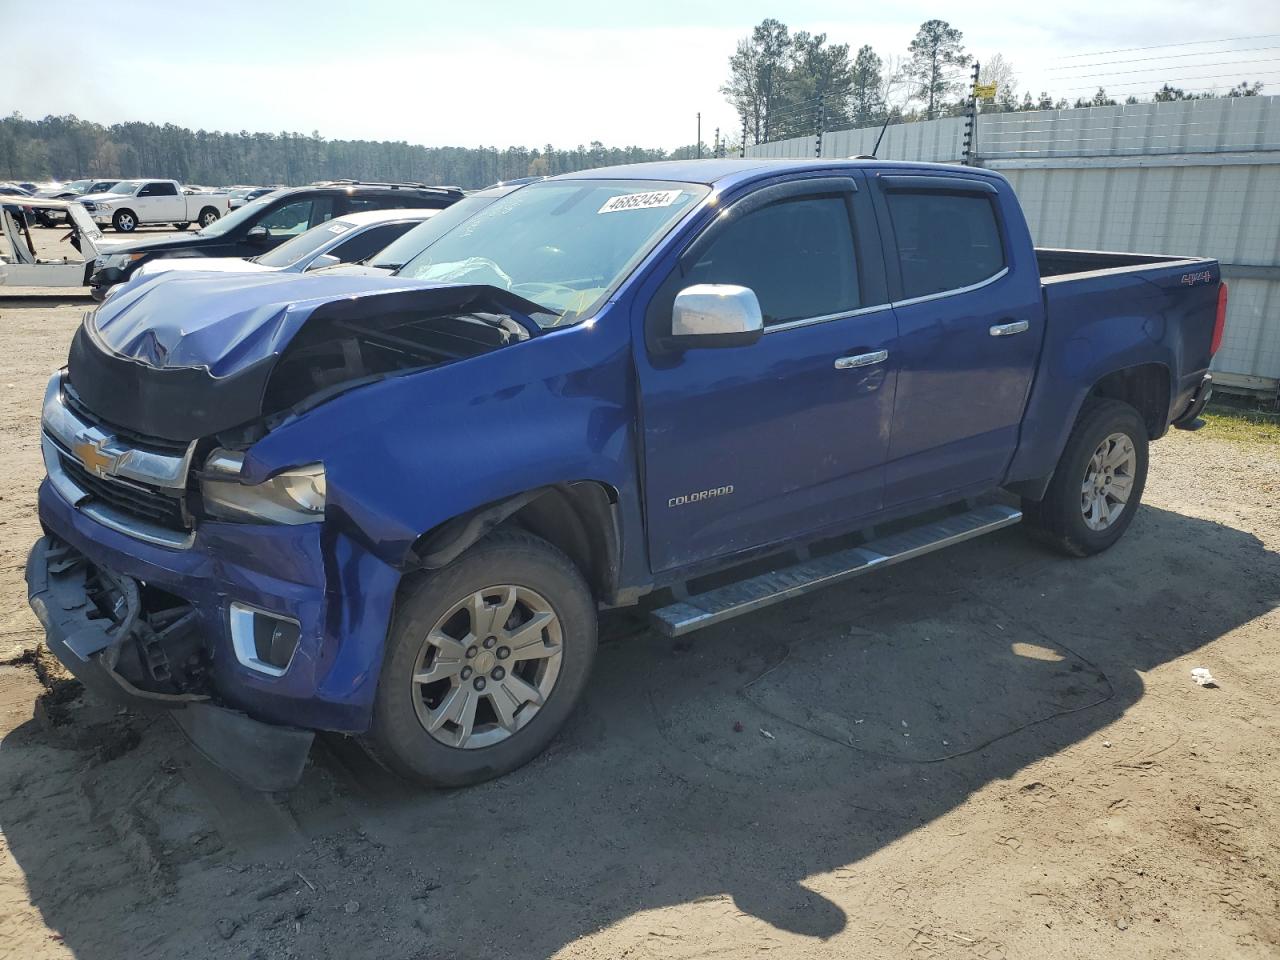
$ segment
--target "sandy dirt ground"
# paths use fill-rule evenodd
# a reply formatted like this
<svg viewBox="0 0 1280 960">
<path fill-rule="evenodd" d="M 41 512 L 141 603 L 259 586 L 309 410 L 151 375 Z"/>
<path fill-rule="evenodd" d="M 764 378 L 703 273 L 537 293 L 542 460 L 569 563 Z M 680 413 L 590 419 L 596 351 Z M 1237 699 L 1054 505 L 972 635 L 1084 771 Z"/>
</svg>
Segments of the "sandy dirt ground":
<svg viewBox="0 0 1280 960">
<path fill-rule="evenodd" d="M 610 617 L 586 702 L 544 756 L 505 779 L 458 792 L 416 792 L 381 772 L 341 737 L 318 742 L 302 785 L 284 796 L 248 794 L 197 759 L 169 720 L 117 712 L 82 697 L 36 657 L 39 629 L 24 600 L 23 559 L 37 533 L 38 409 L 47 374 L 60 364 L 83 306 L 0 305 L 0 759 L 0 958 L 107 960 L 130 958 L 746 958 L 1259 958 L 1280 956 L 1280 651 L 1280 450 L 1182 433 L 1155 444 L 1146 501 L 1127 536 L 1108 554 L 1086 561 L 1061 559 L 1008 530 L 672 643 L 628 615 Z M 1210 668 L 1219 686 L 1197 687 L 1189 671 Z"/>
</svg>

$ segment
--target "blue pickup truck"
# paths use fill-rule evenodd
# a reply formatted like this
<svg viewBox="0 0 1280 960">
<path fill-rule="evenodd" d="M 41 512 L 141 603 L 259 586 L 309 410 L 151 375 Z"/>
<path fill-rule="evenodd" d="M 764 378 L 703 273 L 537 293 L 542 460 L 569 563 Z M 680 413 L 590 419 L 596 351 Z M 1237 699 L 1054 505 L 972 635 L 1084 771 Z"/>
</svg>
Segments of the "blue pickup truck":
<svg viewBox="0 0 1280 960">
<path fill-rule="evenodd" d="M 42 537 L 28 559 L 29 596 L 53 651 L 89 688 L 169 710 L 198 748 L 251 785 L 283 789 L 299 776 L 316 730 L 356 735 L 391 769 L 429 785 L 463 786 L 512 770 L 540 753 L 571 713 L 592 671 L 599 609 L 644 602 L 657 628 L 675 636 L 1015 523 L 1076 557 L 1110 548 L 1134 519 L 1148 468 L 1148 445 L 1171 426 L 1193 429 L 1212 387 L 1208 367 L 1222 336 L 1227 292 L 1213 259 L 1035 249 L 1013 191 L 999 174 L 976 168 L 869 161 L 709 160 L 615 167 L 544 180 L 495 199 L 390 276 L 164 275 L 126 289 L 85 319 L 43 402 Z"/>
</svg>

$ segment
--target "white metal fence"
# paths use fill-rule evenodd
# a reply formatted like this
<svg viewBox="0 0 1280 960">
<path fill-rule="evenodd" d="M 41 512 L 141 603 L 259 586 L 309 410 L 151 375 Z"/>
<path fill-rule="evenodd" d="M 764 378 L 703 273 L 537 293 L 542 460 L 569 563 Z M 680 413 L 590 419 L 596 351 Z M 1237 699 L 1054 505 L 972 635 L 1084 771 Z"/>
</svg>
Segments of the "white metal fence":
<svg viewBox="0 0 1280 960">
<path fill-rule="evenodd" d="M 1037 245 L 1217 257 L 1231 286 L 1227 333 L 1214 365 L 1223 382 L 1263 390 L 1275 390 L 1280 380 L 1280 97 L 1269 96 L 986 115 L 978 118 L 975 162 L 1006 174 L 1020 197 Z M 883 159 L 962 162 L 964 118 L 889 126 L 877 155 Z M 880 130 L 874 127 L 823 133 L 822 156 L 847 157 L 871 153 Z M 748 156 L 802 157 L 815 155 L 814 136 L 748 147 Z"/>
</svg>

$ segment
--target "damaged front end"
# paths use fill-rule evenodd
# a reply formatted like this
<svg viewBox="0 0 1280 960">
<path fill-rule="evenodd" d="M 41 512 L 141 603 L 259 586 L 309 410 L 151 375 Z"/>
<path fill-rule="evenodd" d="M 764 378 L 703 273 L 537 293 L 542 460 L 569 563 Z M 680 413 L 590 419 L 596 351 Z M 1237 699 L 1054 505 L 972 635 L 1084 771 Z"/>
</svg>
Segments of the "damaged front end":
<svg viewBox="0 0 1280 960">
<path fill-rule="evenodd" d="M 27 563 L 28 601 L 44 627 L 49 649 L 86 688 L 104 699 L 138 709 L 166 709 L 199 751 L 245 784 L 260 791 L 286 789 L 300 778 L 314 734 L 310 731 L 265 724 L 214 702 L 210 674 L 212 652 L 192 604 L 125 575 L 95 565 L 70 545 L 49 534 L 35 543 Z"/>
<path fill-rule="evenodd" d="M 53 375 L 46 394 L 41 434 L 48 479 L 41 491 L 40 512 L 46 535 L 32 551 L 27 570 L 30 602 L 46 629 L 48 646 L 69 669 L 96 693 L 137 706 L 166 709 L 203 754 L 255 789 L 285 789 L 300 777 L 315 729 L 358 732 L 366 728 L 398 570 L 368 550 L 342 514 L 327 509 L 324 443 L 311 446 L 302 462 L 276 462 L 268 475 L 246 480 L 243 467 L 255 444 L 288 420 L 359 386 L 448 364 L 526 341 L 539 331 L 529 316 L 538 306 L 490 286 L 396 285 L 382 278 L 246 279 L 244 289 L 198 275 L 165 278 L 113 297 L 83 324 L 74 339 L 66 371 Z M 339 585 L 359 581 L 362 589 L 346 592 Z"/>
</svg>

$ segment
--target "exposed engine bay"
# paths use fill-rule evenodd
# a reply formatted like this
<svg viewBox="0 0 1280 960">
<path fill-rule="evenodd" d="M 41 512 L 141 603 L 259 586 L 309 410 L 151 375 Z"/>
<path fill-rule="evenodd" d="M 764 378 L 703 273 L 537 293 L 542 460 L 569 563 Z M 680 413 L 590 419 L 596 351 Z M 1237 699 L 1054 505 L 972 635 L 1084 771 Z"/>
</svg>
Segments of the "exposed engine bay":
<svg viewBox="0 0 1280 960">
<path fill-rule="evenodd" d="M 339 288 L 327 299 L 298 300 L 299 290 L 282 291 L 279 283 L 252 283 L 199 303 L 204 310 L 226 311 L 226 315 L 186 317 L 168 309 L 180 302 L 190 311 L 191 298 L 169 300 L 170 289 L 193 284 L 181 277 L 169 283 L 162 280 L 134 296 L 122 295 L 87 317 L 71 344 L 67 380 L 77 400 L 106 422 L 145 438 L 181 443 L 256 424 L 264 428 L 277 420 L 310 408 L 355 387 L 389 377 L 439 366 L 519 343 L 541 333 L 531 316 L 547 309 L 507 291 L 484 285 L 443 285 L 352 294 Z M 217 290 L 207 274 L 194 279 Z M 295 289 L 309 281 L 294 280 Z"/>
<path fill-rule="evenodd" d="M 428 368 L 485 353 L 531 336 L 526 329 L 507 315 L 488 313 L 460 313 L 428 314 L 409 311 L 364 320 L 330 319 L 314 320 L 300 332 L 277 363 L 268 382 L 262 411 L 267 415 L 288 409 L 312 406 L 342 389 L 400 372 Z"/>
</svg>

